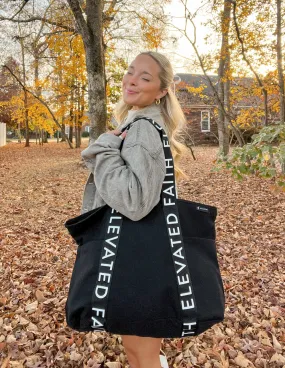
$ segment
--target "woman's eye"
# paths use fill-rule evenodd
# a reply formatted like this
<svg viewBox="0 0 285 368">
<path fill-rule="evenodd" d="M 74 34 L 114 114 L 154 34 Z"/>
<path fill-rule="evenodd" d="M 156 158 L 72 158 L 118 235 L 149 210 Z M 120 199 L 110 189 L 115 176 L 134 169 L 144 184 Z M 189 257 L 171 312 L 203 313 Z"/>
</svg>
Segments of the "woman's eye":
<svg viewBox="0 0 285 368">
<path fill-rule="evenodd" d="M 144 80 L 148 82 L 149 82 L 149 79 L 141 78 Z M 127 74 L 131 74 L 133 73 L 127 72 Z"/>
<path fill-rule="evenodd" d="M 141 78 L 144 80 L 149 82 L 149 80 L 144 78 Z M 127 74 L 131 74 L 133 73 L 127 72 Z"/>
</svg>

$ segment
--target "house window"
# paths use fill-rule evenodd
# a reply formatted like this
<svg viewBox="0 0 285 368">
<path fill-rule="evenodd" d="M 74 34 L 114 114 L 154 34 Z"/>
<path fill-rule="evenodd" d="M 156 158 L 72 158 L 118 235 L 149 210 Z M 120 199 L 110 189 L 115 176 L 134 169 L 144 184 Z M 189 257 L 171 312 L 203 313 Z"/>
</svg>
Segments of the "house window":
<svg viewBox="0 0 285 368">
<path fill-rule="evenodd" d="M 88 132 L 89 134 L 90 130 L 90 126 L 85 126 L 85 132 Z"/>
<path fill-rule="evenodd" d="M 65 134 L 68 135 L 69 135 L 70 127 L 69 125 L 65 125 Z"/>
<path fill-rule="evenodd" d="M 201 131 L 204 132 L 210 132 L 210 111 L 201 111 Z"/>
</svg>

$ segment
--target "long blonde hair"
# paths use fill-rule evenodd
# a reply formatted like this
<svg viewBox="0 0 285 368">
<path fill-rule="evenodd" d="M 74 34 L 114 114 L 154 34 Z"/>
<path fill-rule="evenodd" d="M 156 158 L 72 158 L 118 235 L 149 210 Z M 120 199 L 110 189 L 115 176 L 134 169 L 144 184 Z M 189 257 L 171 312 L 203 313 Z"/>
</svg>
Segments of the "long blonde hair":
<svg viewBox="0 0 285 368">
<path fill-rule="evenodd" d="M 171 89 L 171 83 L 173 83 L 174 74 L 171 64 L 167 57 L 160 53 L 152 51 L 148 51 L 142 52 L 139 55 L 145 54 L 151 56 L 159 65 L 161 70 L 159 73 L 160 83 L 160 90 L 166 89 L 169 91 L 160 100 L 161 111 L 164 119 L 168 137 L 169 139 L 170 147 L 174 162 L 175 174 L 176 181 L 183 177 L 187 179 L 189 178 L 183 170 L 179 166 L 179 162 L 184 154 L 189 151 L 188 147 L 176 139 L 178 134 L 180 133 L 186 123 L 186 119 L 179 102 Z M 119 124 L 124 120 L 132 106 L 125 103 L 122 98 L 116 105 L 114 109 L 114 114 L 115 118 Z"/>
</svg>

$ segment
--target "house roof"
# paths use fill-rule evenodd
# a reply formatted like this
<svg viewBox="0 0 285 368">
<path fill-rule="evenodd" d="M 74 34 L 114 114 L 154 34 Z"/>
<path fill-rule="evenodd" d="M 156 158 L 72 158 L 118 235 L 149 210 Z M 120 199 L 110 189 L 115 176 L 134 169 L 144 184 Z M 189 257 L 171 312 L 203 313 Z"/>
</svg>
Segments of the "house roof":
<svg viewBox="0 0 285 368">
<path fill-rule="evenodd" d="M 206 87 L 202 93 L 208 96 L 213 96 L 213 93 L 211 89 L 210 84 L 208 80 L 204 74 L 200 74 L 180 73 L 176 73 L 176 76 L 178 76 L 181 78 L 181 82 L 183 82 L 192 87 L 196 87 L 196 88 L 202 85 L 205 85 Z M 239 77 L 234 77 L 231 83 L 234 85 L 244 87 L 249 87 L 255 82 L 254 78 L 246 77 L 243 78 Z M 218 76 L 218 75 L 208 75 L 211 81 L 216 88 L 217 88 L 219 83 Z M 180 88 L 179 87 L 179 82 L 177 85 L 177 89 L 182 89 Z"/>
</svg>

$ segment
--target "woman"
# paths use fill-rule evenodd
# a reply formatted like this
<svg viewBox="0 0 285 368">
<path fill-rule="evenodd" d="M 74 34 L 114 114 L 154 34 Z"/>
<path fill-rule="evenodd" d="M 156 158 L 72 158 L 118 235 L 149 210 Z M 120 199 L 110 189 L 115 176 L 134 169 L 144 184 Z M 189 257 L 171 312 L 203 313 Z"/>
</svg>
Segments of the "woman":
<svg viewBox="0 0 285 368">
<path fill-rule="evenodd" d="M 178 101 L 171 90 L 171 85 L 173 81 L 173 71 L 169 60 L 162 54 L 155 52 L 142 52 L 132 62 L 123 78 L 122 85 L 123 98 L 117 105 L 114 112 L 115 118 L 121 123 L 117 129 L 101 134 L 95 142 L 82 151 L 82 156 L 91 172 L 85 187 L 81 214 L 106 204 L 132 220 L 138 221 L 149 213 L 159 203 L 162 184 L 166 173 L 164 152 L 160 136 L 155 127 L 146 120 L 137 120 L 128 131 L 121 133 L 121 129 L 138 116 L 145 116 L 151 118 L 163 128 L 168 136 L 175 165 L 175 175 L 177 179 L 181 176 L 187 177 L 178 166 L 178 162 L 184 152 L 187 148 L 175 139 L 175 135 L 185 122 L 185 118 Z M 129 335 L 121 335 L 128 359 L 131 368 L 153 368 L 168 367 L 166 357 L 160 351 L 162 339 L 158 338 Z M 122 139 L 124 143 L 120 152 Z"/>
</svg>

